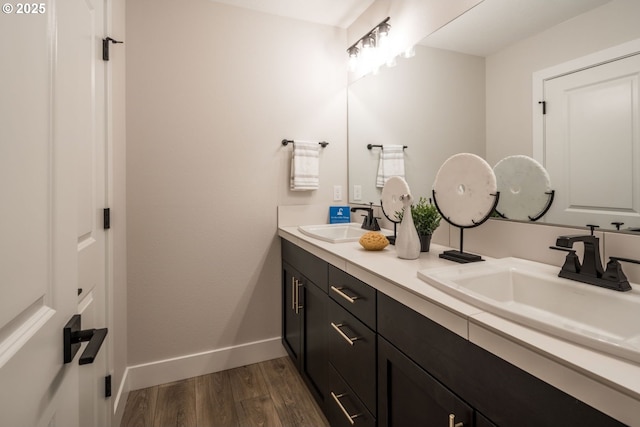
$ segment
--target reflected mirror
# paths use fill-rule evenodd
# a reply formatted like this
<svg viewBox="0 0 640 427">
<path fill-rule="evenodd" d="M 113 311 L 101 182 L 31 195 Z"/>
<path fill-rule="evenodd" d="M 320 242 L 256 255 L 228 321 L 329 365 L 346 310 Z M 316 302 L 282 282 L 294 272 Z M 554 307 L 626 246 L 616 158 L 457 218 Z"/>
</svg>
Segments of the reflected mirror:
<svg viewBox="0 0 640 427">
<path fill-rule="evenodd" d="M 348 113 L 349 199 L 351 203 L 379 203 L 381 189 L 375 186 L 380 149 L 367 149 L 367 145 L 405 144 L 405 177 L 416 197 L 430 195 L 436 172 L 446 159 L 455 153 L 468 152 L 483 156 L 492 167 L 505 157 L 519 155 L 534 157 L 544 165 L 544 156 L 534 152 L 535 114 L 541 114 L 540 106 L 532 93 L 532 77 L 534 73 L 640 38 L 640 29 L 634 17 L 640 16 L 640 2 L 625 0 L 569 0 L 561 2 L 549 0 L 484 0 L 483 2 L 426 38 L 417 46 L 415 58 L 399 59 L 396 68 L 382 68 L 378 74 L 361 78 L 350 85 Z M 550 171 L 551 186 L 558 192 L 571 185 L 570 178 L 556 176 Z M 583 226 L 589 217 L 588 213 L 575 220 L 560 216 L 549 222 Z M 640 216 L 632 211 L 625 218 L 623 228 L 640 226 Z M 602 228 L 614 228 L 609 217 L 596 219 Z M 602 164 L 581 167 L 604 175 Z"/>
</svg>

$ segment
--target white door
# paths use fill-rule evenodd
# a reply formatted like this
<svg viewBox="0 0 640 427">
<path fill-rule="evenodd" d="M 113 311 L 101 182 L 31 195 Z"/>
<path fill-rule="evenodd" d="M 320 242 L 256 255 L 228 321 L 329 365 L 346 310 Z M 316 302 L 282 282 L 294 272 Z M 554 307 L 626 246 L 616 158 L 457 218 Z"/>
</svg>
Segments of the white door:
<svg viewBox="0 0 640 427">
<path fill-rule="evenodd" d="M 76 146 L 77 184 L 77 227 L 78 275 L 78 306 L 76 312 L 81 315 L 82 329 L 98 329 L 106 327 L 106 232 L 103 221 L 103 211 L 106 206 L 107 182 L 105 113 L 105 63 L 102 59 L 102 40 L 105 36 L 104 0 L 66 0 L 58 2 L 58 44 L 57 55 L 58 69 L 65 67 L 55 80 L 64 105 L 59 105 L 60 113 L 67 118 L 64 122 L 69 126 L 66 133 L 73 136 Z M 105 377 L 109 374 L 108 349 L 110 338 L 108 334 L 94 362 L 80 367 L 80 426 L 107 426 L 110 420 L 109 401 L 105 396 Z M 73 363 L 77 363 L 86 345 L 80 349 Z"/>
<path fill-rule="evenodd" d="M 553 223 L 583 225 L 594 223 L 604 228 L 612 228 L 612 222 L 623 222 L 622 228 L 640 227 L 640 54 L 628 57 L 545 81 L 544 97 L 547 104 L 545 117 L 544 164 L 551 176 L 556 195 L 553 205 L 545 217 L 547 222 Z"/>
<path fill-rule="evenodd" d="M 102 30 L 103 10 L 88 0 L 51 0 L 36 4 L 5 3 L 0 18 L 0 185 L 0 383 L 0 426 L 55 426 L 106 425 L 96 397 L 90 409 L 80 408 L 81 399 L 98 394 L 86 389 L 88 370 L 96 370 L 95 365 L 78 366 L 78 354 L 72 363 L 63 364 L 62 329 L 70 318 L 80 310 L 93 313 L 83 322 L 83 329 L 104 326 L 91 324 L 104 315 L 104 280 L 84 285 L 83 272 L 87 270 L 84 251 L 95 245 L 86 238 L 85 181 L 91 178 L 91 188 L 103 187 L 99 197 L 104 197 L 104 151 L 91 159 L 91 172 L 87 167 L 87 145 L 104 150 L 104 108 L 96 106 L 104 102 L 104 85 L 98 60 L 100 41 L 97 37 Z M 104 237 L 92 236 L 95 241 L 104 248 Z M 91 50 L 91 66 L 87 70 L 87 49 Z M 87 289 L 78 297 L 78 289 L 87 285 Z M 104 347 L 96 362 L 105 357 Z M 99 374 L 104 378 L 104 367 Z"/>
</svg>

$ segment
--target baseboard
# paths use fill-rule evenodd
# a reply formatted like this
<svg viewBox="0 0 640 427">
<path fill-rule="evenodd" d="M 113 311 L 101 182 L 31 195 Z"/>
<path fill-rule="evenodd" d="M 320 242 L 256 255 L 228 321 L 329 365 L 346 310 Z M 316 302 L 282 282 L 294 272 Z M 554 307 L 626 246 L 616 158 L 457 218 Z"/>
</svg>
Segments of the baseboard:
<svg viewBox="0 0 640 427">
<path fill-rule="evenodd" d="M 270 339 L 194 354 L 128 367 L 123 382 L 127 387 L 127 391 L 140 389 L 183 379 L 220 371 L 285 356 L 286 352 L 281 343 L 281 337 Z"/>
</svg>

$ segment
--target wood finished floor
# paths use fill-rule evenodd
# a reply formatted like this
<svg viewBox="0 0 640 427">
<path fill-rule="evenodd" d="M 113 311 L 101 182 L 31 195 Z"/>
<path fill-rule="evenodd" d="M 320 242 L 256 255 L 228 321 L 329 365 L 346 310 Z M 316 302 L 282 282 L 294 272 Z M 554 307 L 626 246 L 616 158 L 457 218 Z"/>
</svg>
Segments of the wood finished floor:
<svg viewBox="0 0 640 427">
<path fill-rule="evenodd" d="M 120 427 L 249 427 L 253 426 L 276 427 L 330 427 L 328 423 L 288 356 L 233 369 L 130 392 Z"/>
</svg>

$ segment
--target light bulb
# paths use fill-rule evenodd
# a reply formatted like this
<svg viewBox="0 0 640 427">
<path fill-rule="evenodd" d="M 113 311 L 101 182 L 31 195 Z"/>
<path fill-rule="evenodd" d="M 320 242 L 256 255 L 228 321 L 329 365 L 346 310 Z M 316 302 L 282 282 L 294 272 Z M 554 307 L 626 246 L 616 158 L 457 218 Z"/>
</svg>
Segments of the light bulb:
<svg viewBox="0 0 640 427">
<path fill-rule="evenodd" d="M 390 28 L 390 26 L 388 23 L 384 22 L 385 23 L 381 23 L 378 27 L 378 34 L 379 38 L 385 38 L 388 36 Z"/>
</svg>

